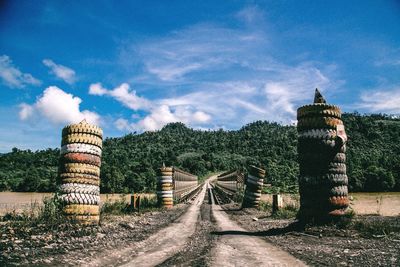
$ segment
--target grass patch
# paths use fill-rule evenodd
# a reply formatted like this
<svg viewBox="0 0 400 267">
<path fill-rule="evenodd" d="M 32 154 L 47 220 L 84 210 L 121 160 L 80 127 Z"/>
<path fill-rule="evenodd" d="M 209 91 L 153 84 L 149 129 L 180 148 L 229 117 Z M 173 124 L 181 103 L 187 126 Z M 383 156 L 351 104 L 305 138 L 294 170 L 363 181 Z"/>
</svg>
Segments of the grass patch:
<svg viewBox="0 0 400 267">
<path fill-rule="evenodd" d="M 58 229 L 61 223 L 65 223 L 67 219 L 62 212 L 63 204 L 56 196 L 52 197 L 48 197 L 43 199 L 42 206 L 37 202 L 32 203 L 30 209 L 25 211 L 21 213 L 17 213 L 14 211 L 5 214 L 1 219 L 3 221 L 7 221 L 19 223 L 22 226 L 27 226 L 34 227 L 38 225 L 44 225 L 50 229 Z"/>
<path fill-rule="evenodd" d="M 351 223 L 348 227 L 358 231 L 361 234 L 366 237 L 372 238 L 373 237 L 385 237 L 391 234 L 395 233 L 400 234 L 400 220 L 397 220 L 390 218 L 378 216 L 374 217 L 375 216 L 370 216 L 367 220 L 360 218 L 358 218 Z"/>
<path fill-rule="evenodd" d="M 134 208 L 131 204 L 126 202 L 125 197 L 126 196 L 121 196 L 119 200 L 113 201 L 108 201 L 103 204 L 101 210 L 101 215 L 121 215 L 128 214 L 136 212 L 145 212 L 159 209 L 159 204 L 158 206 L 157 198 L 153 196 L 149 196 L 141 195 L 140 198 L 140 203 L 139 208 Z"/>
<path fill-rule="evenodd" d="M 31 208 L 21 213 L 17 213 L 14 211 L 8 213 L 1 217 L 1 221 L 6 222 L 0 226 L 0 233 L 8 233 L 23 239 L 28 238 L 32 235 L 40 235 L 45 234 L 56 235 L 63 232 L 73 237 L 78 237 L 91 235 L 96 232 L 97 227 L 84 227 L 81 225 L 74 223 L 73 219 L 67 218 L 63 213 L 63 203 L 58 199 L 56 194 L 56 196 L 43 199 L 43 202 L 40 206 L 38 202 L 32 203 Z"/>
<path fill-rule="evenodd" d="M 276 219 L 286 219 L 295 218 L 297 215 L 298 211 L 298 207 L 293 205 L 288 205 L 278 210 L 272 214 L 272 217 Z"/>
<path fill-rule="evenodd" d="M 272 212 L 272 204 L 268 202 L 261 201 L 259 206 L 259 210 L 265 212 Z"/>
</svg>

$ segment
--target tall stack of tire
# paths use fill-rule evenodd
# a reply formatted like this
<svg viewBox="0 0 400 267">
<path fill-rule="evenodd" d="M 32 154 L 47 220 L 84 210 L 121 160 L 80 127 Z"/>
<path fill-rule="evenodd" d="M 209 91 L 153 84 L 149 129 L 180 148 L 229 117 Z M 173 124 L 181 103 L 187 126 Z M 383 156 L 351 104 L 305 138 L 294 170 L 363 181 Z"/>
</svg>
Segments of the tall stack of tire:
<svg viewBox="0 0 400 267">
<path fill-rule="evenodd" d="M 259 207 L 261 197 L 261 193 L 265 176 L 266 173 L 264 169 L 258 168 L 254 166 L 250 166 L 246 181 L 246 185 L 244 197 L 242 204 L 243 209 L 244 208 L 255 208 Z"/>
<path fill-rule="evenodd" d="M 158 170 L 157 189 L 157 195 L 159 206 L 166 208 L 172 208 L 173 206 L 173 168 L 171 167 L 166 167 L 164 166 Z"/>
<path fill-rule="evenodd" d="M 346 174 L 346 144 L 347 138 L 341 118 L 341 111 L 338 106 L 326 104 L 326 102 L 320 93 L 316 89 L 314 104 L 302 106 L 297 110 L 298 150 L 300 170 L 299 182 L 300 200 L 301 205 L 299 213 L 299 219 L 306 222 L 326 222 L 338 219 L 345 214 L 349 204 L 348 195 L 348 178 Z"/>
<path fill-rule="evenodd" d="M 66 216 L 81 224 L 98 224 L 100 212 L 99 210 L 100 198 L 100 172 L 102 148 L 102 141 L 103 133 L 101 128 L 97 126 L 89 124 L 84 120 L 78 124 L 72 124 L 63 128 L 62 135 L 61 152 L 59 170 L 59 175 L 61 184 L 59 189 L 60 199 L 64 204 L 63 209 Z"/>
</svg>

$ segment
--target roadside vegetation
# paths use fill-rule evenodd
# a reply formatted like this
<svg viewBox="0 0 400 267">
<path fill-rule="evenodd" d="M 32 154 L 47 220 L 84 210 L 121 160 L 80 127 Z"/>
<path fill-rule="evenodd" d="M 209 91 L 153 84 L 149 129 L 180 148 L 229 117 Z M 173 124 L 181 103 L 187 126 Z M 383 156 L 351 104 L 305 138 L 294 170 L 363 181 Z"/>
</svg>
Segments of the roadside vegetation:
<svg viewBox="0 0 400 267">
<path fill-rule="evenodd" d="M 273 193 L 295 193 L 297 189 L 298 166 L 297 155 L 297 132 L 295 126 L 285 126 L 264 121 L 258 121 L 249 124 L 236 131 L 201 131 L 188 128 L 183 123 L 173 123 L 156 132 L 132 133 L 123 137 L 106 139 L 104 143 L 101 177 L 101 193 L 154 192 L 156 187 L 156 170 L 164 161 L 167 166 L 172 165 L 202 177 L 209 173 L 237 169 L 245 170 L 246 166 L 257 165 L 267 169 L 266 183 L 273 185 L 267 189 Z M 384 115 L 361 115 L 357 113 L 343 114 L 343 119 L 349 139 L 347 153 L 347 168 L 349 179 L 349 189 L 353 192 L 367 192 L 400 191 L 400 119 Z M 0 191 L 40 192 L 55 191 L 58 166 L 59 149 L 49 149 L 36 152 L 14 148 L 12 152 L 0 155 Z"/>
</svg>

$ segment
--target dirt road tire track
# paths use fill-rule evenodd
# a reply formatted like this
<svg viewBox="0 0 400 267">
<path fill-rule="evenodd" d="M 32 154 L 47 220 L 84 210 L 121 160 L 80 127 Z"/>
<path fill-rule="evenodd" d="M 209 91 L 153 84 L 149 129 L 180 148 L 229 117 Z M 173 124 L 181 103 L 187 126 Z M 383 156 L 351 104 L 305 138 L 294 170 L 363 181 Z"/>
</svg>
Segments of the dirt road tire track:
<svg viewBox="0 0 400 267">
<path fill-rule="evenodd" d="M 118 265 L 123 266 L 155 266 L 163 262 L 183 249 L 190 236 L 193 235 L 196 229 L 196 224 L 204 198 L 206 189 L 205 184 L 202 189 L 194 201 L 185 214 L 176 221 L 152 235 L 145 240 L 133 244 L 123 249 L 111 251 L 107 254 L 94 259 L 84 266 L 114 266 Z"/>
<path fill-rule="evenodd" d="M 251 236 L 250 233 L 242 228 L 234 222 L 230 220 L 228 216 L 219 205 L 212 205 L 212 212 L 219 228 L 219 232 L 215 232 L 219 237 L 214 248 L 211 251 L 209 265 L 212 266 L 268 266 L 306 266 L 303 262 L 297 259 L 288 253 L 271 244 L 266 242 L 260 238 L 255 236 Z M 211 193 L 213 191 L 209 189 Z"/>
</svg>

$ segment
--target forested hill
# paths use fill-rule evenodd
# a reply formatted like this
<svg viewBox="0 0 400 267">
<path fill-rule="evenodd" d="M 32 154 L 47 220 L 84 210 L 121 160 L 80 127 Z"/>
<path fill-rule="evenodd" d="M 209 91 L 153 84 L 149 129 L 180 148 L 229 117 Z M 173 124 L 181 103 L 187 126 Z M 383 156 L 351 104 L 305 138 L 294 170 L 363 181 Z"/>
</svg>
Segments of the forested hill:
<svg viewBox="0 0 400 267">
<path fill-rule="evenodd" d="M 202 131 L 190 129 L 181 123 L 169 124 L 159 131 L 140 134 L 130 134 L 120 138 L 105 139 L 101 172 L 101 192 L 127 192 L 154 191 L 156 179 L 155 171 L 164 161 L 166 165 L 173 165 L 200 176 L 210 172 L 240 168 L 242 169 L 251 164 L 263 166 L 267 171 L 267 180 L 282 191 L 296 191 L 298 170 L 297 155 L 297 134 L 295 126 L 284 126 L 274 123 L 258 121 L 247 125 L 236 131 Z M 357 114 L 344 114 L 343 118 L 349 138 L 347 160 L 351 191 L 400 191 L 400 120 L 391 118 L 385 115 L 374 115 L 364 116 Z M 14 148 L 12 152 L 0 155 L 0 190 L 25 191 L 55 191 L 59 149 L 49 149 L 35 152 L 19 150 Z"/>
</svg>

